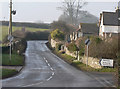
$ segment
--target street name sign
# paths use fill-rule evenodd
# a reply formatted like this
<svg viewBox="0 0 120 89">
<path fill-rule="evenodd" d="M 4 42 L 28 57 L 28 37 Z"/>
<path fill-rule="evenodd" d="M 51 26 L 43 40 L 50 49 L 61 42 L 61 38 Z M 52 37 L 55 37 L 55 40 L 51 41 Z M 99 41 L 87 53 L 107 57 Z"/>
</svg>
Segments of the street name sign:
<svg viewBox="0 0 120 89">
<path fill-rule="evenodd" d="M 113 67 L 113 59 L 101 59 L 100 61 L 100 65 L 103 66 L 109 67 Z"/>
</svg>

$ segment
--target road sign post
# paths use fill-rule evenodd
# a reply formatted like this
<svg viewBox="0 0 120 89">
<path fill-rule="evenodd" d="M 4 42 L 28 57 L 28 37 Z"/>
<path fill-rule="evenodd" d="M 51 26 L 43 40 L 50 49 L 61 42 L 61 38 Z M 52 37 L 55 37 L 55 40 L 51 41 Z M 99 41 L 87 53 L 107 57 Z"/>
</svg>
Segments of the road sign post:
<svg viewBox="0 0 120 89">
<path fill-rule="evenodd" d="M 90 39 L 86 39 L 88 40 L 85 40 L 85 44 L 87 47 L 87 55 L 86 53 L 87 57 L 86 62 L 86 67 L 88 64 L 88 50 L 90 43 Z"/>
<path fill-rule="evenodd" d="M 87 47 L 87 56 L 86 67 L 88 64 L 88 44 Z"/>
</svg>

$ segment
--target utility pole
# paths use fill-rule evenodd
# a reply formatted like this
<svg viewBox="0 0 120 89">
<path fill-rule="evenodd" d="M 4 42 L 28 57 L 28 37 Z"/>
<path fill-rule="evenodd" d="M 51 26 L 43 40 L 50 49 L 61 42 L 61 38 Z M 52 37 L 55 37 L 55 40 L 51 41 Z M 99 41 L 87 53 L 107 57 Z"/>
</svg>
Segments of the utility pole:
<svg viewBox="0 0 120 89">
<path fill-rule="evenodd" d="M 12 48 L 12 43 L 13 39 L 12 32 L 12 14 L 15 15 L 16 13 L 17 12 L 13 10 L 12 12 L 12 0 L 10 0 L 10 13 L 9 26 L 8 39 L 10 43 L 9 42 L 10 46 L 10 62 L 11 60 Z"/>
<path fill-rule="evenodd" d="M 9 38 L 12 36 L 12 0 L 10 0 L 10 13 L 9 26 Z M 11 45 L 12 47 L 11 42 L 11 40 L 9 44 L 10 44 L 10 54 L 9 52 L 10 56 L 10 62 L 11 60 L 12 49 Z M 9 40 L 10 40 L 11 39 L 9 39 Z"/>
<path fill-rule="evenodd" d="M 12 0 L 10 0 L 10 13 L 9 26 L 9 35 L 12 35 Z"/>
</svg>

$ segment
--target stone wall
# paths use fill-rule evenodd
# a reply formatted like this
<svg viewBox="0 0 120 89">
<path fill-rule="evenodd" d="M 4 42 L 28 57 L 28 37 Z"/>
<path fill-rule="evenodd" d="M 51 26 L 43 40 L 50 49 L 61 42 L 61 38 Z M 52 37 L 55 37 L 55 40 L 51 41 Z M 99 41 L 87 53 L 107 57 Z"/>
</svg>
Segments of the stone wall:
<svg viewBox="0 0 120 89">
<path fill-rule="evenodd" d="M 99 62 L 100 60 L 96 58 L 90 57 L 88 57 L 88 65 L 96 69 L 102 68 Z M 82 57 L 80 61 L 85 64 L 87 64 L 87 57 L 85 56 L 83 57 Z"/>
<path fill-rule="evenodd" d="M 51 45 L 54 49 L 55 48 L 57 43 L 61 43 L 56 41 L 52 39 L 51 40 Z"/>
<path fill-rule="evenodd" d="M 77 52 L 76 51 L 74 52 L 70 52 L 66 46 L 64 49 L 66 54 L 71 56 L 77 58 Z"/>
</svg>

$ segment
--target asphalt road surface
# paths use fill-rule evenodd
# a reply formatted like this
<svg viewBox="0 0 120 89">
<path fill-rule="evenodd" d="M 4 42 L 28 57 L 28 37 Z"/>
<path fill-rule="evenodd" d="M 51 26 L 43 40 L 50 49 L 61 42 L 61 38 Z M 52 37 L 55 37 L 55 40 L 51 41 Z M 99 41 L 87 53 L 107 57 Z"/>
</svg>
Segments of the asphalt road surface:
<svg viewBox="0 0 120 89">
<path fill-rule="evenodd" d="M 27 41 L 28 45 L 26 51 L 26 65 L 19 75 L 17 75 L 17 76 L 2 80 L 2 86 L 5 87 L 107 87 L 114 86 L 113 76 L 112 74 L 102 73 L 89 73 L 81 71 L 75 68 L 68 64 L 58 57 L 53 54 L 47 47 L 45 44 L 48 41 Z"/>
</svg>

